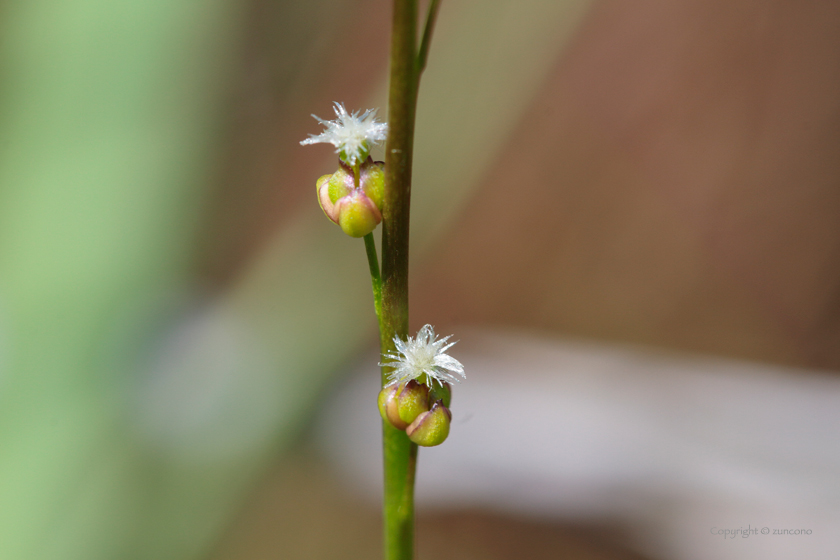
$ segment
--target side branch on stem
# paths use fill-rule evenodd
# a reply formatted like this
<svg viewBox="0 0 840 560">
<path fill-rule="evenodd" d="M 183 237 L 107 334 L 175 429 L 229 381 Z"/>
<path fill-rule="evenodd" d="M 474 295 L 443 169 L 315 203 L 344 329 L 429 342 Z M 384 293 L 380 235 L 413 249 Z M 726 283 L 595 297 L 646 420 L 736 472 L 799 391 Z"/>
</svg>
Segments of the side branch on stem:
<svg viewBox="0 0 840 560">
<path fill-rule="evenodd" d="M 427 62 L 428 52 L 439 7 L 439 0 L 431 0 L 429 6 L 425 25 L 417 58 L 417 75 L 419 83 L 419 77 L 424 70 Z"/>
<path fill-rule="evenodd" d="M 379 267 L 375 243 L 373 232 L 364 236 L 364 241 L 372 283 L 372 287 L 374 299 L 375 312 L 381 328 L 381 300 L 382 284 Z"/>
</svg>

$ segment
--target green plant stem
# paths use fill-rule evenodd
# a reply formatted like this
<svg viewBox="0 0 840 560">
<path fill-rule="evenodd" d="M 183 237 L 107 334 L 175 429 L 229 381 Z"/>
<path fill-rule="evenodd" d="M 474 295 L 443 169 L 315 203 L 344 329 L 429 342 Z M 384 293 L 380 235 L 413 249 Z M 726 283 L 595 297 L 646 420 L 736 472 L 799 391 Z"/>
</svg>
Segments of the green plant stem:
<svg viewBox="0 0 840 560">
<path fill-rule="evenodd" d="M 430 0 L 428 16 L 419 50 L 417 44 L 418 0 L 393 0 L 393 7 L 388 122 L 389 129 L 386 147 L 385 188 L 383 207 L 381 299 L 379 314 L 381 352 L 396 352 L 393 340 L 397 337 L 404 339 L 408 336 L 408 282 L 410 206 L 413 142 L 419 77 L 425 65 L 432 33 L 439 4 L 439 0 Z M 414 546 L 414 484 L 418 449 L 404 433 L 383 421 L 384 501 L 384 544 L 385 560 L 412 560 Z M 386 385 L 388 368 L 382 367 L 382 385 Z M 375 259 L 375 249 L 368 248 L 369 257 L 372 250 Z"/>
<path fill-rule="evenodd" d="M 408 265 L 410 202 L 413 139 L 417 90 L 416 51 L 417 0 L 393 0 L 393 9 L 388 123 L 389 131 L 386 146 L 385 187 L 383 208 L 382 257 L 382 300 L 380 328 L 381 349 L 383 353 L 395 351 L 393 340 L 395 336 L 406 338 L 408 331 Z M 410 441 L 404 432 L 383 421 L 384 500 L 383 505 L 384 537 L 384 560 L 412 560 L 414 545 L 414 479 L 418 447 Z M 387 368 L 382 368 L 382 385 L 386 383 Z"/>
</svg>

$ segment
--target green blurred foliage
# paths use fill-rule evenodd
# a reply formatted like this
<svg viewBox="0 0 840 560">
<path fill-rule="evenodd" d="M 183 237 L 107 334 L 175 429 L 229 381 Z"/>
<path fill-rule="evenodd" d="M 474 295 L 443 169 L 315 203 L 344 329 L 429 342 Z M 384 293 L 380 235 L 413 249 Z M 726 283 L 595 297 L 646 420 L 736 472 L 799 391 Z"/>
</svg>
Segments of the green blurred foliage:
<svg viewBox="0 0 840 560">
<path fill-rule="evenodd" d="M 148 456 L 127 428 L 112 359 L 115 322 L 131 309 L 156 300 L 187 280 L 190 256 L 212 152 L 226 70 L 239 16 L 234 2 L 162 1 L 124 2 L 15 0 L 3 3 L 0 120 L 0 319 L 3 334 L 0 398 L 0 558 L 32 559 L 181 558 L 193 556 L 220 521 L 218 508 L 202 507 L 230 490 L 212 484 L 223 474 L 181 472 Z"/>
<path fill-rule="evenodd" d="M 197 1 L 9 0 L 0 7 L 0 417 L 0 558 L 31 560 L 185 559 L 205 556 L 271 458 L 291 440 L 332 374 L 372 336 L 375 325 L 363 245 L 340 234 L 321 214 L 313 195 L 309 214 L 292 216 L 223 294 L 197 302 L 193 264 L 217 164 L 237 54 L 244 38 L 247 4 L 225 0 Z M 412 234 L 420 257 L 463 203 L 517 119 L 588 2 L 539 0 L 530 11 L 513 5 L 488 11 L 479 0 L 443 6 L 424 82 L 419 111 Z M 326 33 L 334 33 L 354 7 L 348 0 L 320 0 L 316 4 L 282 3 L 270 6 L 280 52 L 270 53 L 285 81 L 304 83 L 319 71 L 297 58 L 306 34 L 335 6 Z M 384 107 L 384 81 L 371 86 L 371 106 Z M 314 171 L 306 186 L 278 184 L 277 188 L 311 188 L 326 168 Z M 309 55 L 324 47 L 315 34 L 308 38 Z M 310 91 L 296 91 L 295 103 L 309 101 Z"/>
</svg>

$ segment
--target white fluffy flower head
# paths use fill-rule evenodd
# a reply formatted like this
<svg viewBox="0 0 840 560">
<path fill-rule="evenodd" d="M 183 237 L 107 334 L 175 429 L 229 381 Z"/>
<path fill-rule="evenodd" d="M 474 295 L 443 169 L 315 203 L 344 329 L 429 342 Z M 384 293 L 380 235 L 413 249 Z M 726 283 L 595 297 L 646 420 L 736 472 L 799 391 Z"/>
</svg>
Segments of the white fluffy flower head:
<svg viewBox="0 0 840 560">
<path fill-rule="evenodd" d="M 456 343 L 446 343 L 452 335 L 437 339 L 432 326 L 427 324 L 420 330 L 415 338 L 409 337 L 404 341 L 395 336 L 394 341 L 398 353 L 387 353 L 382 356 L 391 360 L 380 365 L 394 368 L 388 376 L 388 386 L 419 378 L 425 375 L 430 386 L 434 380 L 441 384 L 445 383 L 460 382 L 459 376 L 466 380 L 463 366 L 459 361 L 444 352 Z"/>
<path fill-rule="evenodd" d="M 386 140 L 388 127 L 386 123 L 381 123 L 376 120 L 377 109 L 369 109 L 360 115 L 358 110 L 349 114 L 343 104 L 336 102 L 333 107 L 338 119 L 330 121 L 311 115 L 326 128 L 321 134 L 313 135 L 299 143 L 303 145 L 319 143 L 329 143 L 334 145 L 342 160 L 352 166 L 363 163 L 368 157 L 371 147 Z"/>
</svg>

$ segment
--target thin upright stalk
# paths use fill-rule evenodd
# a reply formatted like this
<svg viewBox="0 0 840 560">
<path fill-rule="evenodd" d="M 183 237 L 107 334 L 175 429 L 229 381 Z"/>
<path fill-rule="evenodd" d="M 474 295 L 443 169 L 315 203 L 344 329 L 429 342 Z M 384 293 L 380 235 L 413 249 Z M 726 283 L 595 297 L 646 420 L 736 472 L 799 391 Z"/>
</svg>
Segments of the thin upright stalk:
<svg viewBox="0 0 840 560">
<path fill-rule="evenodd" d="M 417 10 L 417 0 L 394 0 L 388 123 L 389 129 L 386 147 L 385 188 L 383 209 L 382 258 L 383 304 L 386 332 L 381 333 L 383 343 L 389 347 L 395 334 L 405 338 L 408 332 L 408 270 L 411 181 L 417 74 L 415 65 Z"/>
<path fill-rule="evenodd" d="M 385 188 L 383 207 L 381 301 L 379 313 L 381 353 L 395 352 L 394 337 L 405 339 L 408 335 L 408 280 L 410 201 L 414 129 L 419 77 L 425 65 L 439 1 L 430 0 L 429 13 L 419 50 L 417 40 L 418 0 L 393 0 L 393 6 L 388 123 L 388 136 L 386 145 Z M 414 546 L 414 484 L 418 448 L 404 432 L 383 421 L 384 499 L 384 551 L 386 560 L 412 560 Z M 387 384 L 388 367 L 382 367 L 382 385 Z"/>
<path fill-rule="evenodd" d="M 411 180 L 414 126 L 417 89 L 416 50 L 417 0 L 394 0 L 393 7 L 388 124 L 389 130 L 386 146 L 385 187 L 383 210 L 382 255 L 382 298 L 380 338 L 382 353 L 395 351 L 393 340 L 395 336 L 406 339 L 408 332 L 408 263 Z M 384 556 L 386 560 L 412 560 L 414 545 L 414 478 L 416 466 L 417 446 L 410 441 L 404 432 L 383 421 L 384 501 L 383 505 L 384 537 Z M 382 369 L 382 385 L 386 383 L 387 368 Z"/>
</svg>

